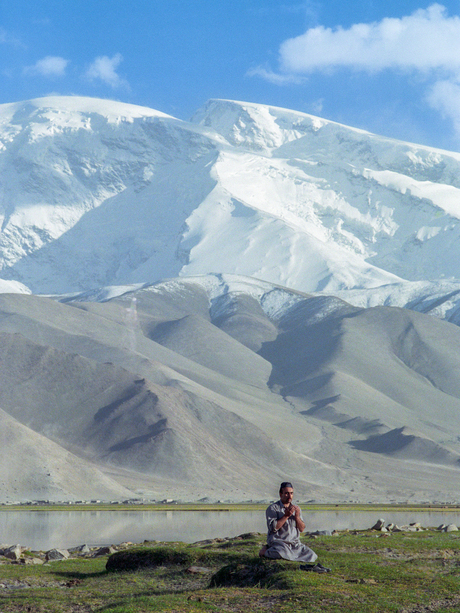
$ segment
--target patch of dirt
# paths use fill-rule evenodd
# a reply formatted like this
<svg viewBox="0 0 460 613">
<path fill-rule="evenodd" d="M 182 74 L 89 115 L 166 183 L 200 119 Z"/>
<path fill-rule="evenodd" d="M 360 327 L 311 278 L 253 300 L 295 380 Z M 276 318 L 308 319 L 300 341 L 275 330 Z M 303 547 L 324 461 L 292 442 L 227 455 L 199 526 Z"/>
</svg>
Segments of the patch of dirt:
<svg viewBox="0 0 460 613">
<path fill-rule="evenodd" d="M 455 607 L 460 604 L 460 595 L 449 598 L 437 600 L 432 602 L 427 605 L 419 605 L 412 608 L 406 608 L 401 611 L 401 613 L 435 613 L 441 609 L 446 609 Z"/>
</svg>

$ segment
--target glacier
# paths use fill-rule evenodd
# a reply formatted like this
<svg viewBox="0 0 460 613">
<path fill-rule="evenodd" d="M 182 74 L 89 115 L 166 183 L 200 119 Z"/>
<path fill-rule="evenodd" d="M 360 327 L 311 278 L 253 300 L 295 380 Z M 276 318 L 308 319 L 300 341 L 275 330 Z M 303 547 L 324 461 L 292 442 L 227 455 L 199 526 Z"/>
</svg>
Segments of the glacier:
<svg viewBox="0 0 460 613">
<path fill-rule="evenodd" d="M 187 122 L 147 108 L 112 101 L 74 97 L 51 97 L 0 106 L 0 279 L 8 291 L 28 291 L 38 294 L 78 293 L 108 286 L 150 283 L 173 277 L 223 273 L 252 277 L 300 291 L 333 293 L 359 306 L 376 303 L 419 308 L 444 299 L 445 307 L 428 311 L 457 322 L 457 303 L 460 213 L 460 154 L 381 137 L 299 112 L 264 105 L 212 99 Z"/>
</svg>

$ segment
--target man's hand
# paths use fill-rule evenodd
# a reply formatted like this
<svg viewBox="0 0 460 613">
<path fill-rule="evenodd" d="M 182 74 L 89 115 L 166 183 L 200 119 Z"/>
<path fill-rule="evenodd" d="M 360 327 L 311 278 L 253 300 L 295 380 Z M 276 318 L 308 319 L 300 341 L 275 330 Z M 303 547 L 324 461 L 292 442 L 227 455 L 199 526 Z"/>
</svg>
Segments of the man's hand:
<svg viewBox="0 0 460 613">
<path fill-rule="evenodd" d="M 301 533 L 305 529 L 305 525 L 301 518 L 301 511 L 299 506 L 291 504 L 284 508 L 284 513 L 283 517 L 278 520 L 275 527 L 276 531 L 280 529 L 287 521 L 289 518 L 294 517 L 296 525 Z"/>
<path fill-rule="evenodd" d="M 301 518 L 301 512 L 300 508 L 296 505 L 291 505 L 293 509 L 293 512 L 296 524 L 297 527 L 300 532 L 303 532 L 305 528 L 305 524 Z"/>
</svg>

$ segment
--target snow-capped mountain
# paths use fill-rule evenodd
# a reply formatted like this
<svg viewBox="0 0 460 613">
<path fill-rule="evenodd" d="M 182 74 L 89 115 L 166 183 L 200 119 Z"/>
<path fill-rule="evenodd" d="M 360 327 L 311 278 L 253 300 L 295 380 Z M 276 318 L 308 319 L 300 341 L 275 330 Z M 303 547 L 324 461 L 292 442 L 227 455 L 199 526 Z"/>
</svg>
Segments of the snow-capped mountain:
<svg viewBox="0 0 460 613">
<path fill-rule="evenodd" d="M 188 123 L 147 108 L 102 100 L 52 97 L 0 106 L 0 442 L 8 452 L 0 457 L 4 481 L 0 501 L 29 497 L 74 499 L 101 493 L 110 498 L 126 497 L 131 492 L 196 499 L 206 495 L 216 499 L 271 498 L 273 483 L 292 477 L 301 496 L 324 501 L 457 501 L 460 459 L 460 396 L 459 377 L 460 326 L 460 155 L 387 139 L 298 112 L 261 105 L 221 100 L 210 101 Z"/>
<path fill-rule="evenodd" d="M 78 292 L 102 286 L 152 282 L 160 279 L 217 272 L 246 275 L 302 291 L 336 293 L 351 290 L 352 302 L 362 306 L 376 301 L 403 306 L 448 300 L 440 315 L 455 319 L 460 257 L 460 155 L 380 137 L 302 113 L 261 105 L 221 100 L 209 101 L 188 123 L 149 109 L 116 102 L 72 97 L 54 97 L 0 106 L 0 187 L 2 230 L 0 237 L 0 274 L 4 282 L 15 281 L 13 290 L 52 293 Z"/>
</svg>

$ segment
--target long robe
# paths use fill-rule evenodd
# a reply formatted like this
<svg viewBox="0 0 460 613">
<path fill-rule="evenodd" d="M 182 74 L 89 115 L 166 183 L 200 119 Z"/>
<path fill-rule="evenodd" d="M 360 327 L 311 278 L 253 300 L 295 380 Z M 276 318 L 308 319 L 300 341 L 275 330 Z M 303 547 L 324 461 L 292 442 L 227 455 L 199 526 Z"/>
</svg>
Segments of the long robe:
<svg viewBox="0 0 460 613">
<path fill-rule="evenodd" d="M 314 562 L 317 558 L 317 554 L 308 547 L 300 542 L 300 534 L 293 516 L 289 518 L 279 530 L 275 529 L 277 521 L 283 517 L 286 512 L 281 500 L 267 507 L 266 514 L 267 526 L 268 530 L 267 541 L 267 549 L 264 555 L 269 558 L 281 559 L 303 562 Z"/>
</svg>

